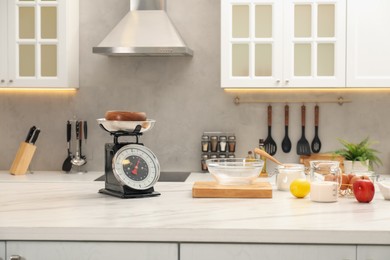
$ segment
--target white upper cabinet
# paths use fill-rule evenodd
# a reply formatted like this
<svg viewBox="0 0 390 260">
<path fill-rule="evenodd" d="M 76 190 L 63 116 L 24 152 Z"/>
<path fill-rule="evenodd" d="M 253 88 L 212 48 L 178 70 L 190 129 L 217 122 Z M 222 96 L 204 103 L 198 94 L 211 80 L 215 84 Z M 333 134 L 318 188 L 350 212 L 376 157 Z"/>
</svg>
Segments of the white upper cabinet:
<svg viewBox="0 0 390 260">
<path fill-rule="evenodd" d="M 7 32 L 7 17 L 6 13 L 3 12 L 7 10 L 7 5 L 5 0 L 0 0 L 0 36 L 1 34 L 0 41 L 0 87 L 2 87 L 6 85 L 6 81 L 8 73 L 7 70 L 7 36 L 6 38 Z"/>
<path fill-rule="evenodd" d="M 346 0 L 304 0 L 296 1 L 286 0 L 282 1 L 278 0 L 227 0 L 221 2 L 221 84 L 223 88 L 251 87 L 345 87 L 345 41 L 346 35 L 345 26 Z"/>
<path fill-rule="evenodd" d="M 282 66 L 283 62 L 283 6 L 282 1 L 252 0 L 248 1 L 232 0 L 221 1 L 221 81 L 222 87 L 275 87 L 279 86 L 283 76 L 283 70 Z"/>
<path fill-rule="evenodd" d="M 78 0 L 0 0 L 2 7 L 7 6 L 6 8 L 1 8 L 1 19 L 7 18 L 6 27 L 8 33 L 8 37 L 1 37 L 7 39 L 6 46 L 1 48 L 1 54 L 2 60 L 6 60 L 6 67 L 1 75 L 5 82 L 2 86 L 7 87 L 42 87 L 46 88 L 55 87 L 62 87 L 78 88 L 78 67 L 79 69 L 78 49 L 79 41 L 78 4 Z M 5 48 L 6 54 L 3 53 Z"/>
<path fill-rule="evenodd" d="M 369 1 L 361 0 L 348 0 L 347 39 L 347 87 L 390 87 L 390 35 L 387 27 L 390 23 L 390 0 L 373 0 Z"/>
<path fill-rule="evenodd" d="M 308 0 L 300 0 L 298 1 L 285 1 L 284 54 L 284 85 L 294 87 L 345 87 L 345 67 L 346 21 L 345 17 L 346 11 L 346 0 L 322 0 L 318 1 Z"/>
</svg>

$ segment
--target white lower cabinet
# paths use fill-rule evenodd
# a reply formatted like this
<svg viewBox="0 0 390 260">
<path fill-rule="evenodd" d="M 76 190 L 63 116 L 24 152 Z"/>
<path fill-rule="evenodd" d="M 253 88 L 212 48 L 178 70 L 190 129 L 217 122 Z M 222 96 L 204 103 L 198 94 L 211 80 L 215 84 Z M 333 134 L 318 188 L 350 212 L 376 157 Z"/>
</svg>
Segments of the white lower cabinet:
<svg viewBox="0 0 390 260">
<path fill-rule="evenodd" d="M 94 260 L 121 259 L 154 260 L 178 260 L 178 244 L 174 243 L 138 243 L 116 242 L 54 242 L 12 241 L 6 243 L 7 260 L 11 258 L 11 256 L 15 256 L 15 259 L 26 260 L 47 260 L 51 259 L 60 260 L 85 260 L 89 259 Z M 0 249 L 0 256 L 2 251 Z"/>
<path fill-rule="evenodd" d="M 357 249 L 357 260 L 389 260 L 390 258 L 390 246 L 358 246 Z"/>
<path fill-rule="evenodd" d="M 283 259 L 293 260 L 356 260 L 356 246 L 352 245 L 299 245 L 253 244 L 189 244 L 180 244 L 180 260 L 253 260 L 285 260 Z"/>
<path fill-rule="evenodd" d="M 5 242 L 0 242 L 0 260 L 5 260 Z"/>
</svg>

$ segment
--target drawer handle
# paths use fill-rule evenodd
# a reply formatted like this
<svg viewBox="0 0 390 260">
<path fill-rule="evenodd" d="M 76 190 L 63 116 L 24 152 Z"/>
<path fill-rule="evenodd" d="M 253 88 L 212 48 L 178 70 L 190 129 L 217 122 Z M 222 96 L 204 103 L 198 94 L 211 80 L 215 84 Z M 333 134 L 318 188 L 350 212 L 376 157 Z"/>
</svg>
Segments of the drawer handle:
<svg viewBox="0 0 390 260">
<path fill-rule="evenodd" d="M 1 79 L 1 83 L 4 83 L 6 81 L 3 79 Z"/>
<path fill-rule="evenodd" d="M 21 256 L 17 255 L 14 255 L 10 256 L 9 260 L 22 260 Z"/>
</svg>

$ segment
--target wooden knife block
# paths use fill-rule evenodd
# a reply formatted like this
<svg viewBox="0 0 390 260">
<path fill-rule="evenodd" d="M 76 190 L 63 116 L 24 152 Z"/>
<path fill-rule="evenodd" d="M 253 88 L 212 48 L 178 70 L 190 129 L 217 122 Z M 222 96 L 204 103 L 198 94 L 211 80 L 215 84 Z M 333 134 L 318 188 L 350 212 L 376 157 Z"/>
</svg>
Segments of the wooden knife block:
<svg viewBox="0 0 390 260">
<path fill-rule="evenodd" d="M 14 175 L 21 175 L 26 174 L 27 171 L 32 159 L 36 149 L 36 146 L 30 143 L 22 142 L 20 145 L 10 169 L 10 173 Z"/>
</svg>

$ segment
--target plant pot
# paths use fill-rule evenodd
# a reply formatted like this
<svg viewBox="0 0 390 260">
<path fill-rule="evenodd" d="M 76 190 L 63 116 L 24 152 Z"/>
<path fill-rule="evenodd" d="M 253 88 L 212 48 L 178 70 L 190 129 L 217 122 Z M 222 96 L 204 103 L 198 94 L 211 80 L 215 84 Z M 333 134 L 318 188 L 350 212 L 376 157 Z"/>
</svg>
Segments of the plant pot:
<svg viewBox="0 0 390 260">
<path fill-rule="evenodd" d="M 359 171 L 357 172 L 369 171 L 369 160 L 367 160 L 364 162 L 359 161 L 355 161 L 345 160 L 344 163 L 344 170 L 345 174 L 353 173 L 354 172 Z"/>
</svg>

